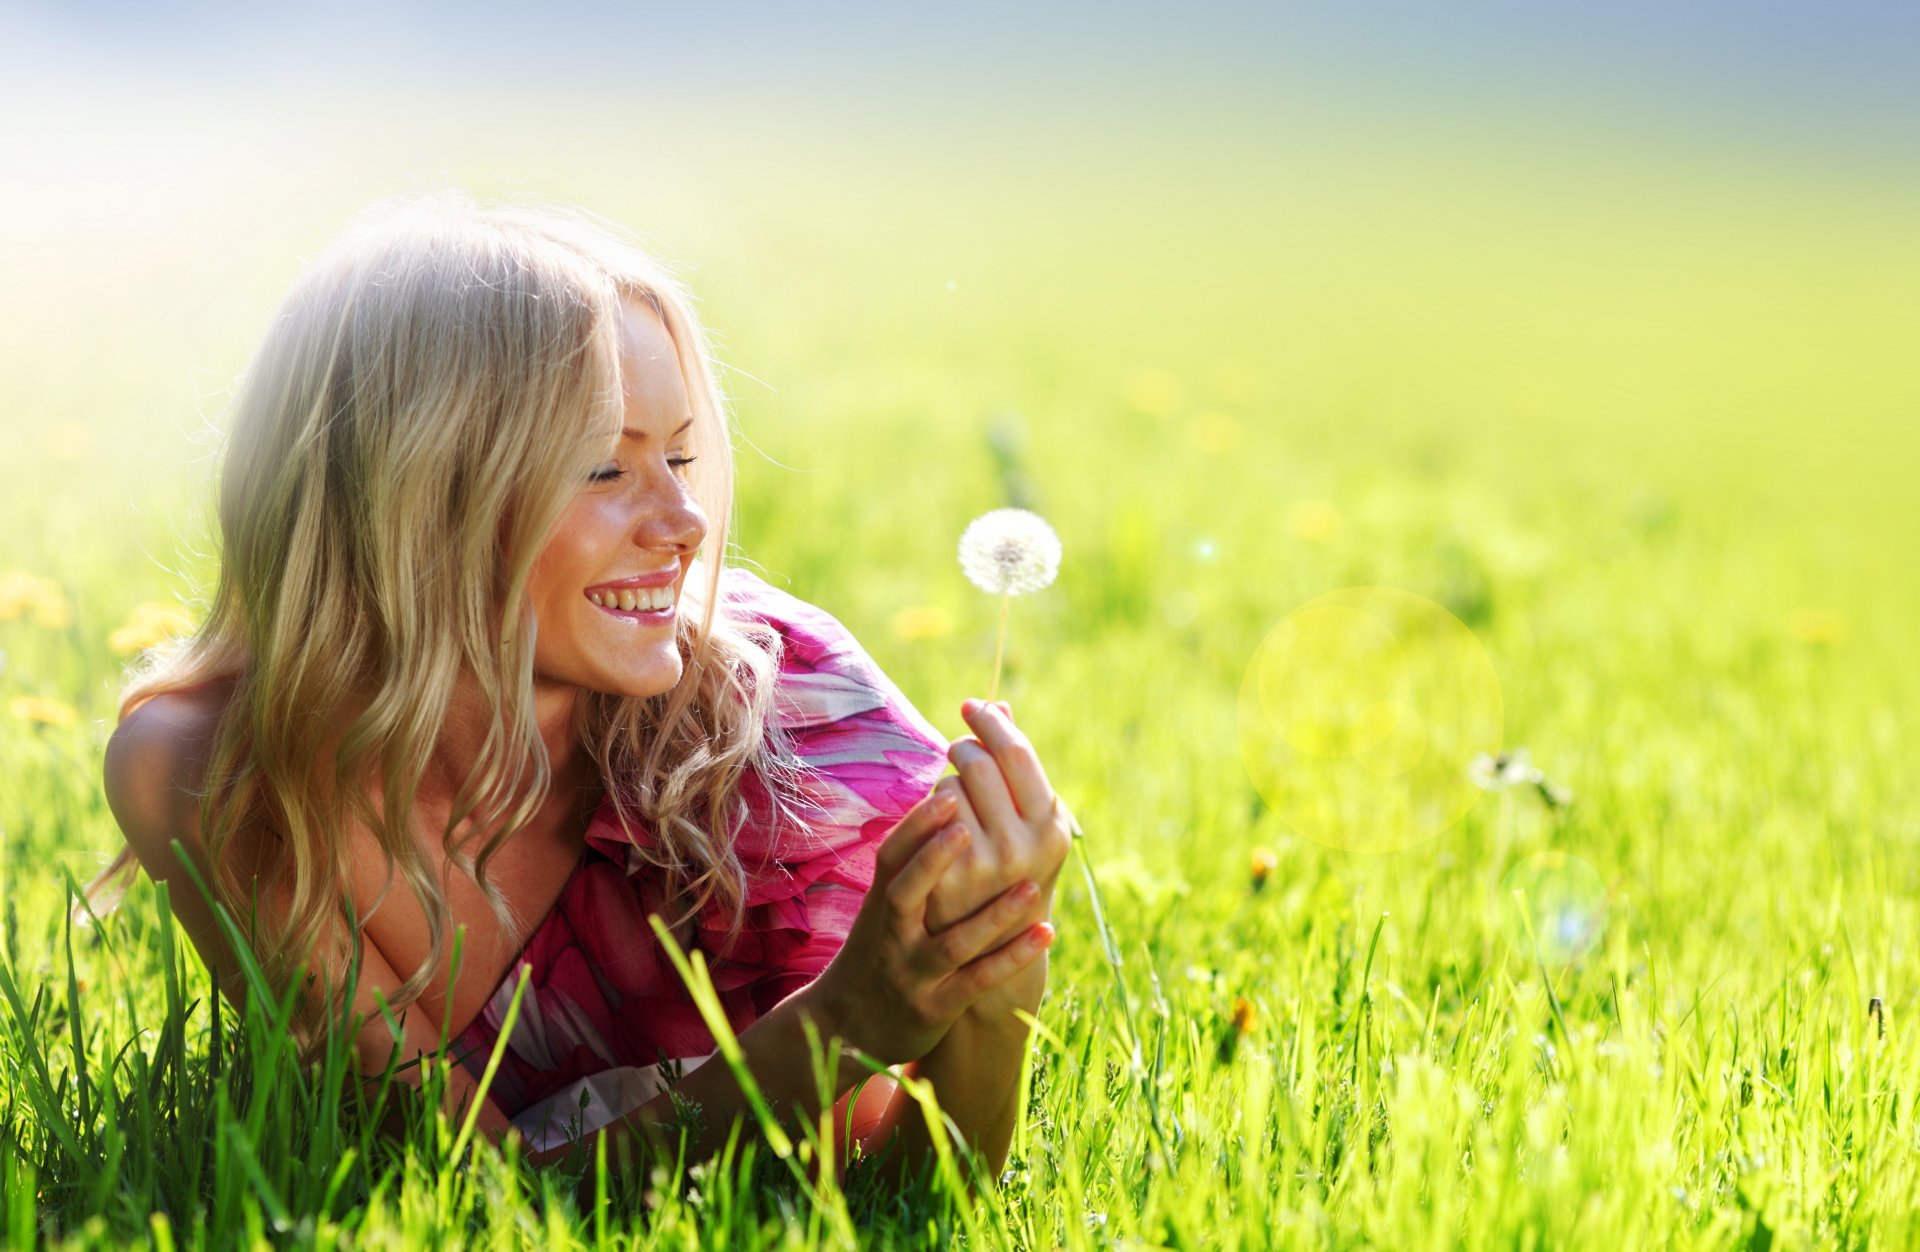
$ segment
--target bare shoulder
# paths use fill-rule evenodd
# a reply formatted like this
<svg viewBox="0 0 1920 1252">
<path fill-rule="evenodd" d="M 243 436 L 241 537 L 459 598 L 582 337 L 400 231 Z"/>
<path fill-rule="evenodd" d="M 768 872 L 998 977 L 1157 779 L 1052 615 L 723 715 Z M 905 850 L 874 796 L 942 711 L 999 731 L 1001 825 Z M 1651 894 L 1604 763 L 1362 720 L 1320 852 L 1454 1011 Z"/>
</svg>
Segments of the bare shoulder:
<svg viewBox="0 0 1920 1252">
<path fill-rule="evenodd" d="M 142 703 L 120 723 L 107 743 L 103 765 L 103 783 L 108 803 L 132 850 L 148 871 L 162 877 L 171 866 L 158 860 L 173 838 L 198 851 L 200 798 L 219 722 L 231 689 L 225 683 L 158 695 Z"/>
<path fill-rule="evenodd" d="M 134 859 L 154 883 L 168 883 L 171 909 L 188 931 L 208 966 L 237 971 L 205 892 L 217 892 L 219 881 L 257 884 L 249 906 L 271 916 L 285 909 L 288 881 L 268 833 L 249 824 L 236 828 L 221 855 L 219 873 L 209 856 L 202 828 L 203 799 L 222 719 L 232 697 L 235 683 L 230 679 L 151 697 L 123 718 L 108 741 L 103 760 L 103 786 L 108 805 Z"/>
</svg>

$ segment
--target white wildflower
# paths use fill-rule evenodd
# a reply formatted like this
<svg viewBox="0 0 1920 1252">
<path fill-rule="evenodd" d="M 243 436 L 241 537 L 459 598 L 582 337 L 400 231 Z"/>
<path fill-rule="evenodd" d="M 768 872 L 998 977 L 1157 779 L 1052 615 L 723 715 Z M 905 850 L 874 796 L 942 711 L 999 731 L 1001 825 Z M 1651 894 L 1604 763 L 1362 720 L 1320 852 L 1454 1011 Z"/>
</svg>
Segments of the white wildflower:
<svg viewBox="0 0 1920 1252">
<path fill-rule="evenodd" d="M 1496 754 L 1479 753 L 1470 763 L 1467 772 L 1470 781 L 1485 790 L 1494 790 L 1508 786 L 1540 783 L 1544 779 L 1541 771 L 1529 763 L 1526 747 L 1518 747 L 1508 752 Z"/>
<path fill-rule="evenodd" d="M 1517 747 L 1510 751 L 1493 754 L 1482 753 L 1475 756 L 1465 771 L 1470 781 L 1483 790 L 1496 790 L 1517 786 L 1532 787 L 1551 809 L 1565 809 L 1573 800 L 1573 792 L 1548 778 L 1540 769 L 1529 762 L 1527 748 Z"/>
<path fill-rule="evenodd" d="M 959 558 L 966 576 L 977 586 L 991 594 L 1016 595 L 1037 591 L 1051 584 L 1057 573 L 1062 553 L 1061 543 L 1051 526 L 1037 514 L 1025 509 L 1002 508 L 983 514 L 968 525 L 959 542 Z"/>
</svg>

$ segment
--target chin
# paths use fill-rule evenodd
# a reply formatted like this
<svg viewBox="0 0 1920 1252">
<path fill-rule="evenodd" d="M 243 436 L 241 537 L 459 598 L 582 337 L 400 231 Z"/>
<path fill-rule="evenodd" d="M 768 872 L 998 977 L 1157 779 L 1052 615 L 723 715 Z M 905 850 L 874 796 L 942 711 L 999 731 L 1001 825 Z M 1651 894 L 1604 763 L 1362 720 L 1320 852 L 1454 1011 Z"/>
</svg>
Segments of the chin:
<svg viewBox="0 0 1920 1252">
<path fill-rule="evenodd" d="M 609 676 L 590 686 L 592 690 L 611 696 L 640 699 L 650 698 L 671 692 L 678 684 L 681 674 L 678 669 L 670 675 L 655 674 L 631 676 Z"/>
</svg>

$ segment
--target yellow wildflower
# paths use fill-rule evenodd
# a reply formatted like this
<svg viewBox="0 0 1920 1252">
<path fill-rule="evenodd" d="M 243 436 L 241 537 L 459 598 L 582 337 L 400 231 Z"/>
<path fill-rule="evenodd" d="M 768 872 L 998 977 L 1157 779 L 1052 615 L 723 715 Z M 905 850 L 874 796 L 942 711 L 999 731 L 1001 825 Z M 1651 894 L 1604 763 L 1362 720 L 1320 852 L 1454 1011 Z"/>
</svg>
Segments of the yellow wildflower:
<svg viewBox="0 0 1920 1252">
<path fill-rule="evenodd" d="M 149 601 L 135 606 L 126 623 L 111 633 L 108 640 L 110 650 L 119 655 L 130 655 L 158 645 L 169 639 L 189 632 L 194 628 L 191 616 L 186 608 L 176 603 Z"/>
<path fill-rule="evenodd" d="M 1292 533 L 1311 542 L 1328 543 L 1337 537 L 1342 528 L 1343 520 L 1338 510 L 1330 504 L 1320 501 L 1297 501 L 1289 508 L 1288 525 Z"/>
<path fill-rule="evenodd" d="M 56 460 L 71 463 L 82 462 L 91 452 L 94 444 L 93 433 L 90 427 L 79 422 L 65 421 L 47 427 L 43 432 L 43 442 L 49 454 Z"/>
<path fill-rule="evenodd" d="M 1181 399 L 1180 381 L 1173 375 L 1163 370 L 1142 370 L 1131 376 L 1127 386 L 1127 399 L 1129 406 L 1146 417 L 1163 417 L 1177 407 Z"/>
<path fill-rule="evenodd" d="M 27 620 L 48 629 L 64 629 L 71 624 L 71 608 L 59 584 L 47 578 L 16 570 L 0 575 L 0 621 Z"/>
<path fill-rule="evenodd" d="M 1256 1030 L 1258 1013 L 1253 1001 L 1244 996 L 1235 996 L 1228 1019 L 1218 1028 L 1217 1055 L 1222 1064 L 1230 1063 L 1236 1055 L 1243 1039 L 1252 1034 Z"/>
<path fill-rule="evenodd" d="M 9 709 L 14 717 L 37 725 L 60 728 L 70 728 L 78 723 L 78 714 L 72 707 L 55 700 L 33 696 L 19 696 L 10 701 Z"/>
<path fill-rule="evenodd" d="M 891 620 L 892 631 L 897 637 L 907 640 L 933 639 L 943 637 L 949 633 L 951 624 L 949 616 L 945 610 L 934 606 L 906 606 L 895 612 Z"/>
<path fill-rule="evenodd" d="M 1264 887 L 1269 876 L 1278 866 L 1278 856 L 1270 849 L 1261 846 L 1252 852 L 1250 860 L 1250 872 L 1253 889 L 1257 891 Z"/>
<path fill-rule="evenodd" d="M 1194 432 L 1195 443 L 1202 451 L 1215 456 L 1227 454 L 1237 446 L 1240 440 L 1240 427 L 1233 417 L 1222 413 L 1209 411 L 1197 417 Z"/>
<path fill-rule="evenodd" d="M 1802 643 L 1831 646 L 1843 642 L 1848 632 L 1848 624 L 1842 616 L 1828 611 L 1801 607 L 1789 616 L 1788 630 L 1792 637 Z"/>
<path fill-rule="evenodd" d="M 1234 405 L 1245 405 L 1256 401 L 1265 382 L 1265 376 L 1260 367 L 1244 360 L 1223 362 L 1214 369 L 1211 380 L 1214 394 L 1223 402 Z"/>
</svg>

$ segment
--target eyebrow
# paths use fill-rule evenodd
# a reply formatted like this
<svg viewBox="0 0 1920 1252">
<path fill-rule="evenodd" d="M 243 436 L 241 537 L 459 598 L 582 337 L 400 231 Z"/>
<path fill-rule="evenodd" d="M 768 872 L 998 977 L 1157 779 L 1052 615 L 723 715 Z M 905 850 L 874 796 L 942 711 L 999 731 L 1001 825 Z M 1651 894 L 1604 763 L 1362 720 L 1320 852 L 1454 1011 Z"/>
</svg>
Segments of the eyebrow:
<svg viewBox="0 0 1920 1252">
<path fill-rule="evenodd" d="M 630 427 L 623 427 L 621 434 L 625 437 L 644 442 L 647 437 L 646 432 Z M 689 417 L 682 425 L 671 433 L 676 436 L 693 424 L 693 418 Z"/>
</svg>

